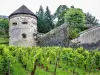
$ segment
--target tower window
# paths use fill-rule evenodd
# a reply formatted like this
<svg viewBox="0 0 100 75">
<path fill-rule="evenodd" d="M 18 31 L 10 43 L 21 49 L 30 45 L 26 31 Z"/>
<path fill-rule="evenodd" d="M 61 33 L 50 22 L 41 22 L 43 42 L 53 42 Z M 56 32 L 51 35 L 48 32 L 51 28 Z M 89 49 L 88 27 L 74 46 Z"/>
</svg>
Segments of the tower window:
<svg viewBox="0 0 100 75">
<path fill-rule="evenodd" d="M 33 36 L 36 41 L 37 39 L 37 34 L 35 33 L 33 33 Z"/>
<path fill-rule="evenodd" d="M 29 22 L 22 22 L 22 24 L 27 24 Z"/>
<path fill-rule="evenodd" d="M 27 38 L 26 34 L 24 32 L 22 35 L 23 38 Z"/>
<path fill-rule="evenodd" d="M 34 32 L 36 32 L 36 29 L 34 29 Z"/>
<path fill-rule="evenodd" d="M 37 36 L 37 34 L 35 33 L 33 33 L 33 36 Z"/>
<path fill-rule="evenodd" d="M 17 25 L 17 22 L 14 22 L 13 25 Z"/>
</svg>

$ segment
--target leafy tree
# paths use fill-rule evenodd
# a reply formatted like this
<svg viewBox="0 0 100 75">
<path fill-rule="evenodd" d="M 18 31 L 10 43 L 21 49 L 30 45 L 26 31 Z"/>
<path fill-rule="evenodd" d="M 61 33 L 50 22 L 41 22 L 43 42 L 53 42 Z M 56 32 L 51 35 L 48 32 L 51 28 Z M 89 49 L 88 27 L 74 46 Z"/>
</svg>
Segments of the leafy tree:
<svg viewBox="0 0 100 75">
<path fill-rule="evenodd" d="M 94 15 L 93 17 L 91 13 L 90 15 L 89 11 L 88 13 L 85 13 L 86 17 L 86 24 L 92 24 L 90 25 L 95 26 L 99 24 L 98 21 Z"/>
<path fill-rule="evenodd" d="M 83 13 L 82 9 L 79 9 L 79 8 L 71 8 L 68 11 L 66 11 L 66 13 L 65 13 L 65 20 L 68 23 L 68 29 L 69 29 L 69 36 L 72 39 L 76 37 L 78 37 L 76 35 L 78 35 L 78 33 L 84 30 L 84 24 L 85 24 L 85 14 Z M 74 33 L 75 34 L 75 36 L 73 36 L 73 31 L 75 31 L 76 33 Z M 72 30 L 74 30 L 72 31 Z M 71 34 L 72 34 L 72 35 Z"/>
<path fill-rule="evenodd" d="M 67 9 L 68 11 L 68 7 L 65 5 L 60 5 L 57 9 L 54 14 L 55 19 L 57 19 L 58 20 L 56 26 L 58 26 L 64 23 L 64 15 L 66 11 Z"/>
<path fill-rule="evenodd" d="M 45 29 L 44 33 L 48 32 L 49 31 L 54 28 L 54 26 L 52 16 L 50 11 L 47 5 L 45 15 L 45 27 L 44 31 Z"/>
<path fill-rule="evenodd" d="M 83 9 L 75 8 L 71 8 L 67 11 L 66 11 L 65 15 L 65 19 L 67 23 L 71 26 L 78 27 L 75 25 L 79 25 L 80 27 L 81 23 L 83 26 L 85 23 L 85 15 L 82 10 Z"/>
<path fill-rule="evenodd" d="M 43 33 L 44 31 L 45 20 L 44 19 L 44 10 L 42 6 L 40 6 L 39 11 L 37 13 L 38 20 L 37 23 L 38 32 Z"/>
</svg>

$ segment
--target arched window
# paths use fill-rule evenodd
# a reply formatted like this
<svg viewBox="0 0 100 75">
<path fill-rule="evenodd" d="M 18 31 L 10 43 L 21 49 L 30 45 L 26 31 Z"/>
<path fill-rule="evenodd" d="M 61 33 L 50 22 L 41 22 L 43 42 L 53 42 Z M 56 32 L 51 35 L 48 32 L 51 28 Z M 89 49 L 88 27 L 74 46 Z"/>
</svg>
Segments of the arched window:
<svg viewBox="0 0 100 75">
<path fill-rule="evenodd" d="M 23 38 L 27 38 L 27 36 L 24 32 L 22 35 Z"/>
</svg>

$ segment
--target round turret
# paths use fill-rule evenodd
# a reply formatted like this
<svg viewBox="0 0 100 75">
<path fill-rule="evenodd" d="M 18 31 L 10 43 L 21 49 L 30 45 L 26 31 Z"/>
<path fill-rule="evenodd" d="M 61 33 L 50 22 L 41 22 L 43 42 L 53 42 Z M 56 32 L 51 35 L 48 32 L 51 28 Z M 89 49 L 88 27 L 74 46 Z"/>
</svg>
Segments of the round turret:
<svg viewBox="0 0 100 75">
<path fill-rule="evenodd" d="M 37 16 L 24 5 L 22 6 L 14 12 L 9 16 L 9 37 L 10 35 L 9 41 L 9 45 L 20 46 L 28 46 L 26 47 L 31 46 L 36 46 L 37 44 Z"/>
</svg>

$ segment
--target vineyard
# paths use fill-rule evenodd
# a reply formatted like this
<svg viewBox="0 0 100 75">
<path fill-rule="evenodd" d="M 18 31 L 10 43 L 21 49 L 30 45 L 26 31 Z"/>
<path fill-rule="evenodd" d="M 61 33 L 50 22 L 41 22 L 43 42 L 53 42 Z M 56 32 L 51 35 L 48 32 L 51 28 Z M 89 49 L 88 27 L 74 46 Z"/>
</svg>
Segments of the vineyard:
<svg viewBox="0 0 100 75">
<path fill-rule="evenodd" d="M 10 46 L 0 45 L 0 75 L 100 75 L 100 51 L 97 50 L 89 51 L 82 48 L 72 49 L 73 48 L 57 47 L 27 47 L 29 48 L 23 47 L 18 47 Z"/>
</svg>

